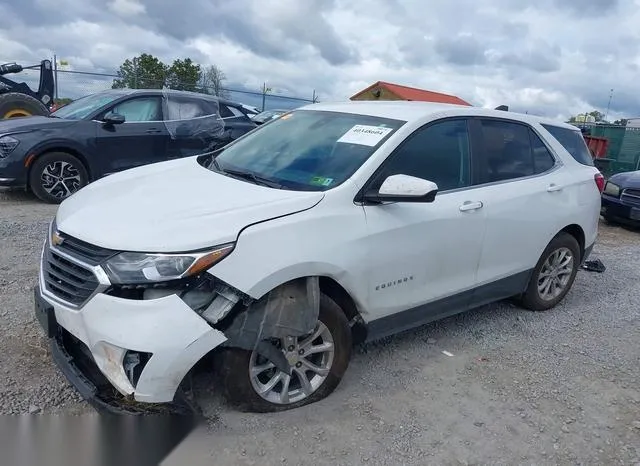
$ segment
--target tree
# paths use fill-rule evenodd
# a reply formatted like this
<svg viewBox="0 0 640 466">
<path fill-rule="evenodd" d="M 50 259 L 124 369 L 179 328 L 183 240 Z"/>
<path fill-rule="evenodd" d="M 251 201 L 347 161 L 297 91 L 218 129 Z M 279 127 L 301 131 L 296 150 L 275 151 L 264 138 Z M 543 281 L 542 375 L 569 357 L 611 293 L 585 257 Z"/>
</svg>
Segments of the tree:
<svg viewBox="0 0 640 466">
<path fill-rule="evenodd" d="M 228 93 L 224 87 L 224 83 L 226 79 L 226 75 L 220 68 L 215 65 L 212 65 L 202 70 L 199 85 L 203 93 L 214 95 L 223 98 L 227 97 Z"/>
<path fill-rule="evenodd" d="M 620 120 L 615 120 L 613 124 L 616 125 L 626 126 L 628 121 L 627 119 L 618 119 Z"/>
<path fill-rule="evenodd" d="M 168 70 L 167 79 L 167 86 L 172 89 L 180 90 L 195 91 L 201 78 L 201 69 L 200 65 L 194 63 L 189 57 L 185 59 L 176 59 Z"/>
<path fill-rule="evenodd" d="M 165 85 L 169 68 L 161 61 L 152 55 L 143 53 L 142 55 L 126 60 L 120 67 L 117 73 L 117 77 L 112 84 L 112 88 L 159 89 Z"/>
<path fill-rule="evenodd" d="M 568 121 L 570 123 L 582 123 L 590 121 L 598 123 L 609 123 L 604 120 L 604 114 L 596 110 L 586 113 L 582 113 L 571 117 Z"/>
</svg>

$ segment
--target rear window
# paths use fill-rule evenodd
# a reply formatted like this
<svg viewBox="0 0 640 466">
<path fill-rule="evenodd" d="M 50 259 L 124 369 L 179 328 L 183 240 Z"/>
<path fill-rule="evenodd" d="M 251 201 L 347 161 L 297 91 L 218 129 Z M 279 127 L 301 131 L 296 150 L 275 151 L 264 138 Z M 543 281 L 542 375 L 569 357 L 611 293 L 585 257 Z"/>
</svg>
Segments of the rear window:
<svg viewBox="0 0 640 466">
<path fill-rule="evenodd" d="M 543 124 L 542 125 L 564 148 L 576 161 L 584 165 L 590 166 L 594 166 L 594 163 L 591 154 L 581 133 L 578 129 L 572 130 L 551 125 Z"/>
</svg>

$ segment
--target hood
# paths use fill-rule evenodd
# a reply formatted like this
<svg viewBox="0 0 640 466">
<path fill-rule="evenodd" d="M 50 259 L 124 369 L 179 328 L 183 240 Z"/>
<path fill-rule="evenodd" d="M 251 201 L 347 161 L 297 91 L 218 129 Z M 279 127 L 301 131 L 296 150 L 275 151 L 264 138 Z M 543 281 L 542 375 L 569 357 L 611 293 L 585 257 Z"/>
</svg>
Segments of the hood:
<svg viewBox="0 0 640 466">
<path fill-rule="evenodd" d="M 57 227 L 63 232 L 89 243 L 109 249 L 144 252 L 183 252 L 197 250 L 235 241 L 243 228 L 256 223 L 309 209 L 321 201 L 324 196 L 322 192 L 298 192 L 264 187 L 213 172 L 200 165 L 195 157 L 143 166 L 108 176 L 90 184 L 62 202 L 56 217 Z"/>
<path fill-rule="evenodd" d="M 15 118 L 0 120 L 0 135 L 10 134 L 18 132 L 46 129 L 68 126 L 76 122 L 75 120 L 67 120 L 58 118 L 38 116 L 30 116 L 32 117 Z"/>
<path fill-rule="evenodd" d="M 640 171 L 633 171 L 629 172 L 625 172 L 616 174 L 610 177 L 609 181 L 616 184 L 622 188 L 629 188 L 640 189 Z"/>
</svg>

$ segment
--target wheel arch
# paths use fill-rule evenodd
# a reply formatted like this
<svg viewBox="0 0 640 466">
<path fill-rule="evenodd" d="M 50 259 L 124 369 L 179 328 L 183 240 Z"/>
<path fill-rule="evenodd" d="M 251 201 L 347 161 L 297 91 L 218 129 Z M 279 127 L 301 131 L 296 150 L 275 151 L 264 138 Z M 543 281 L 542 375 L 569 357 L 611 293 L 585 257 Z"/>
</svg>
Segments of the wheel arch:
<svg viewBox="0 0 640 466">
<path fill-rule="evenodd" d="M 319 291 L 333 300 L 343 312 L 349 323 L 354 343 L 361 343 L 365 341 L 367 336 L 367 327 L 358 306 L 357 302 L 349 291 L 334 278 L 328 275 L 322 275 L 312 274 L 310 275 L 300 275 L 293 278 L 288 277 L 285 281 L 274 286 L 268 291 L 261 294 L 260 298 L 249 298 L 255 301 L 262 298 L 280 287 L 287 286 L 291 283 L 299 280 L 313 278 L 318 278 Z M 224 332 L 226 328 L 238 315 L 246 310 L 246 306 L 243 301 L 239 301 L 229 314 L 220 321 L 222 331 Z M 242 295 L 249 297 L 243 291 L 237 290 Z"/>
<path fill-rule="evenodd" d="M 346 289 L 331 277 L 325 276 L 319 276 L 320 291 L 335 301 L 345 314 L 350 324 L 354 343 L 361 343 L 365 341 L 367 336 L 367 329 L 359 311 L 355 301 Z"/>
<path fill-rule="evenodd" d="M 579 245 L 580 249 L 580 263 L 584 259 L 586 247 L 585 240 L 586 242 L 586 237 L 583 228 L 577 224 L 570 224 L 563 228 L 559 233 L 566 233 L 574 237 L 577 241 Z"/>
<path fill-rule="evenodd" d="M 26 163 L 27 165 L 27 185 L 30 190 L 30 180 L 32 168 L 35 162 L 42 157 L 48 154 L 55 152 L 65 153 L 73 156 L 79 159 L 87 172 L 89 182 L 93 181 L 93 177 L 86 157 L 78 150 L 67 145 L 54 145 L 56 146 L 47 147 L 39 150 L 28 155 Z"/>
</svg>

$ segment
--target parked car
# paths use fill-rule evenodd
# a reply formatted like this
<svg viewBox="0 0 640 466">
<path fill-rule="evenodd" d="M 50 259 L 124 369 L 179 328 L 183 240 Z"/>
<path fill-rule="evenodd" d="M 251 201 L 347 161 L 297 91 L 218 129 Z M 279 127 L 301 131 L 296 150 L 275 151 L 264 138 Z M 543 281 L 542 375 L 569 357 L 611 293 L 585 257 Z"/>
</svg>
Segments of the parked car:
<svg viewBox="0 0 640 466">
<path fill-rule="evenodd" d="M 605 219 L 611 222 L 620 221 L 640 225 L 640 171 L 634 171 L 615 174 L 608 179 L 602 195 L 602 214 Z"/>
<path fill-rule="evenodd" d="M 0 186 L 28 188 L 44 201 L 58 203 L 90 182 L 119 171 L 146 164 L 189 156 L 222 146 L 256 127 L 239 104 L 201 94 L 180 91 L 123 89 L 106 91 L 84 97 L 62 107 L 47 117 L 30 117 L 0 121 Z"/>
<path fill-rule="evenodd" d="M 254 122 L 259 125 L 271 120 L 278 118 L 284 114 L 288 112 L 288 110 L 267 110 L 251 117 Z"/>
<path fill-rule="evenodd" d="M 214 153 L 140 167 L 93 183 L 60 204 L 43 248 L 35 312 L 51 340 L 53 356 L 65 375 L 94 405 L 104 409 L 122 405 L 112 394 L 145 404 L 178 400 L 182 381 L 198 361 L 213 353 L 219 379 L 231 401 L 242 409 L 265 412 L 297 407 L 323 399 L 335 389 L 348 367 L 353 343 L 371 341 L 504 298 L 516 298 L 527 310 L 544 311 L 554 307 L 569 293 L 581 263 L 589 256 L 597 236 L 603 178 L 594 165 L 578 129 L 564 123 L 500 111 L 420 102 L 352 102 L 311 105 L 282 116 Z"/>
</svg>

